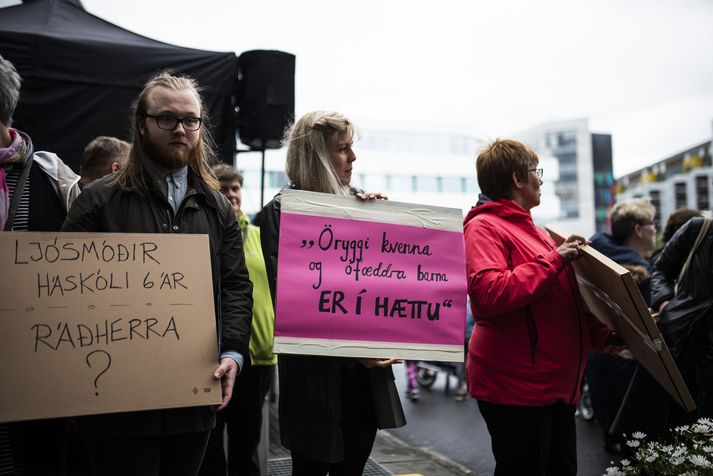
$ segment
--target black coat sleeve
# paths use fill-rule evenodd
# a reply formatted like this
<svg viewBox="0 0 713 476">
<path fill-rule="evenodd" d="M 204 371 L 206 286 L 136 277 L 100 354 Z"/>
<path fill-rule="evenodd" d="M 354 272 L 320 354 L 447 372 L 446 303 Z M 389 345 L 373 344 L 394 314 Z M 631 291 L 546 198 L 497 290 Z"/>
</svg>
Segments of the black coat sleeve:
<svg viewBox="0 0 713 476">
<path fill-rule="evenodd" d="M 260 227 L 261 239 L 261 246 L 265 263 L 268 281 L 273 302 L 273 307 L 276 303 L 276 287 L 279 239 L 280 217 L 281 203 L 279 194 L 264 207 L 261 213 Z"/>
<path fill-rule="evenodd" d="M 250 362 L 249 344 L 252 315 L 252 283 L 249 278 L 244 256 L 242 239 L 240 227 L 232 208 L 226 200 L 220 210 L 223 215 L 222 244 L 220 248 L 220 308 L 221 352 L 232 350 L 236 351 L 243 355 L 246 364 Z"/>
<path fill-rule="evenodd" d="M 674 287 L 679 274 L 690 252 L 703 223 L 703 218 L 696 217 L 690 220 L 675 233 L 657 257 L 653 265 L 653 272 L 651 278 L 651 303 L 653 308 L 657 310 L 662 302 L 671 300 L 674 296 Z"/>
<path fill-rule="evenodd" d="M 98 193 L 95 193 L 93 189 L 88 187 L 74 200 L 70 209 L 65 218 L 60 230 L 64 232 L 95 232 L 100 231 L 100 218 L 103 205 Z"/>
</svg>

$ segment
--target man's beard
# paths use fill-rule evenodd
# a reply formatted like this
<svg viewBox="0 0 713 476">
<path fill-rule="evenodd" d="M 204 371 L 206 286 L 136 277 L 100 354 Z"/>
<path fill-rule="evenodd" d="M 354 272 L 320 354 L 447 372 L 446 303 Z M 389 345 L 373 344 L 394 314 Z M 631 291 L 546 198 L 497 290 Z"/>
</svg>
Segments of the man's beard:
<svg viewBox="0 0 713 476">
<path fill-rule="evenodd" d="M 186 166 L 195 152 L 195 148 L 188 146 L 171 150 L 169 151 L 168 147 L 164 148 L 159 147 L 150 137 L 144 135 L 142 143 L 143 150 L 147 157 L 160 166 L 172 170 L 177 170 Z"/>
</svg>

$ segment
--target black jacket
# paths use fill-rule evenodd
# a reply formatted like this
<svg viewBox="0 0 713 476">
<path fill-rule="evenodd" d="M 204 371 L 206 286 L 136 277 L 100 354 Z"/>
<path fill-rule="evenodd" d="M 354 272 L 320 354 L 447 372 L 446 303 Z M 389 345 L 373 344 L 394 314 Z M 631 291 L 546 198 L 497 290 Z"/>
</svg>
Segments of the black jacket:
<svg viewBox="0 0 713 476">
<path fill-rule="evenodd" d="M 659 326 L 677 364 L 699 407 L 699 416 L 713 416 L 713 325 L 713 256 L 711 255 L 713 243 L 713 228 L 710 229 L 697 250 L 686 273 L 679 284 L 678 294 L 674 294 L 674 286 L 680 272 L 690 252 L 703 223 L 703 218 L 697 217 L 690 220 L 680 228 L 667 244 L 656 259 L 652 276 L 652 304 L 656 310 L 663 301 L 671 301 L 660 316 Z"/>
<path fill-rule="evenodd" d="M 89 232 L 148 233 L 178 233 L 207 234 L 209 238 L 213 286 L 220 351 L 237 351 L 244 356 L 246 365 L 250 361 L 249 340 L 252 315 L 252 287 L 244 259 L 241 232 L 234 211 L 225 197 L 209 187 L 189 169 L 188 178 L 188 191 L 176 214 L 161 191 L 153 189 L 145 193 L 123 191 L 115 184 L 111 184 L 115 174 L 100 179 L 86 188 L 74 202 L 62 227 L 62 231 Z M 213 415 L 204 406 L 197 409 L 179 409 L 184 416 L 172 417 L 166 421 L 143 422 L 144 434 L 167 433 L 208 429 L 213 426 Z M 116 419 L 116 423 L 129 429 L 129 425 L 121 425 L 121 418 Z M 202 412 L 204 416 L 198 417 L 196 412 Z M 145 415 L 158 412 L 140 412 Z"/>
<path fill-rule="evenodd" d="M 345 358 L 287 355 L 283 354 L 278 358 L 280 396 L 279 403 L 279 419 L 282 444 L 292 451 L 319 461 L 334 463 L 344 460 L 344 450 L 343 428 L 389 428 L 403 426 L 405 421 L 391 368 L 375 368 L 367 369 L 355 359 Z M 276 300 L 276 289 L 281 199 L 279 194 L 264 207 L 260 215 L 261 241 L 271 293 Z"/>
</svg>

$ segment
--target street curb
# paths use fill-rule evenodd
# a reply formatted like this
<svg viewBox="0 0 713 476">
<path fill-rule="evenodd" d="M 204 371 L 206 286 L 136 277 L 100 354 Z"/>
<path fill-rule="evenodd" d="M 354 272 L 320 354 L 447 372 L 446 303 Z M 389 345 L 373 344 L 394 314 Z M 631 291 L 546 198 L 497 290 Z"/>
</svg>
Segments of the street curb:
<svg viewBox="0 0 713 476">
<path fill-rule="evenodd" d="M 452 474 L 478 476 L 475 472 L 429 448 L 425 447 L 413 447 L 396 436 L 386 431 L 383 430 L 379 432 L 379 436 L 390 441 L 392 444 L 412 449 L 411 450 L 416 453 L 420 453 L 424 458 L 435 462 L 439 465 L 444 467 L 452 471 Z"/>
</svg>

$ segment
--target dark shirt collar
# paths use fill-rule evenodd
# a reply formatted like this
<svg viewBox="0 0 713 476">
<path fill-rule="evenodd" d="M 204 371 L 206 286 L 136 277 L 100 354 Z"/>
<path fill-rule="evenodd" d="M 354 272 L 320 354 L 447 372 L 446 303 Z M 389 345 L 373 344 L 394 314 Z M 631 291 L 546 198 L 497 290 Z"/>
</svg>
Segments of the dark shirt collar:
<svg viewBox="0 0 713 476">
<path fill-rule="evenodd" d="M 144 166 L 150 178 L 153 185 L 156 186 L 165 194 L 167 193 L 167 185 L 166 178 L 169 177 L 173 178 L 174 183 L 180 186 L 185 190 L 185 186 L 187 183 L 188 167 L 186 166 L 177 170 L 164 167 L 149 159 L 144 161 Z"/>
</svg>

